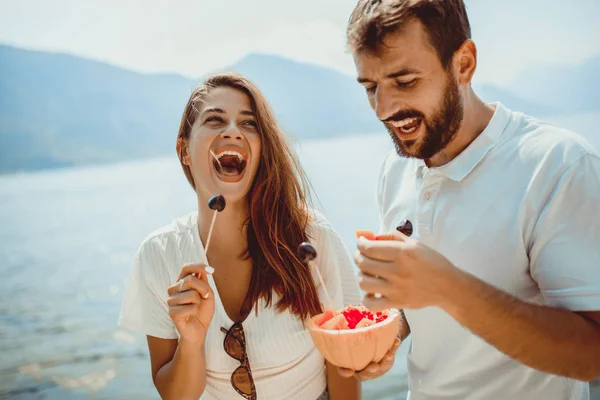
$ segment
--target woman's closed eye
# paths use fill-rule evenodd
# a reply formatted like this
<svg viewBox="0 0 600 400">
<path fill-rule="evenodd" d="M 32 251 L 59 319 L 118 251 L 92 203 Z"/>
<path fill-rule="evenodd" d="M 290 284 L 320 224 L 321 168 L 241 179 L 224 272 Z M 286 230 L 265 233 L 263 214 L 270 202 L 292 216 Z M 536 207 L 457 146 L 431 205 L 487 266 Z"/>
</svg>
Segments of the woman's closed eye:
<svg viewBox="0 0 600 400">
<path fill-rule="evenodd" d="M 258 126 L 258 124 L 253 120 L 246 120 L 242 122 L 242 125 L 256 129 Z"/>
<path fill-rule="evenodd" d="M 205 123 L 211 123 L 215 124 L 220 123 L 224 123 L 224 121 L 221 117 L 217 116 L 211 116 L 207 118 L 206 117 Z"/>
</svg>

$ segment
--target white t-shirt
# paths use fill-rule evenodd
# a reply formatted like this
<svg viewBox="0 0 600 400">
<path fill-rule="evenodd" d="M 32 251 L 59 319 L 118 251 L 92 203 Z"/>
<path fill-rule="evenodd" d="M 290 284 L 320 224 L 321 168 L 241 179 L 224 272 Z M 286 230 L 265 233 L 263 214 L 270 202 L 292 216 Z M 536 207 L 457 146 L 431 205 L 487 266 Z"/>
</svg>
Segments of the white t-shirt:
<svg viewBox="0 0 600 400">
<path fill-rule="evenodd" d="M 509 110 L 496 102 L 495 112 L 488 126 L 472 144 L 450 163 L 438 168 L 428 168 L 422 160 L 401 158 L 393 151 L 382 164 L 378 193 L 382 231 L 393 231 L 401 220 L 408 219 L 413 223 L 415 238 L 447 257 L 454 265 L 525 301 L 577 311 L 600 310 L 600 224 L 598 214 L 600 203 L 600 157 L 583 138 L 566 130 Z M 471 399 L 552 400 L 582 400 L 590 397 L 587 383 L 539 372 L 512 359 L 463 327 L 438 307 L 418 310 L 404 310 L 412 333 L 412 345 L 408 358 L 410 400 L 467 400 Z M 521 333 L 513 332 L 515 342 Z"/>
<path fill-rule="evenodd" d="M 326 388 L 326 376 L 324 359 L 314 345 L 308 330 L 304 329 L 300 320 L 288 311 L 281 313 L 272 307 L 265 308 L 264 300 L 260 300 L 258 316 L 252 311 L 243 324 L 247 345 L 247 353 L 259 400 L 278 400 L 282 399 L 313 400 L 318 398 Z M 175 283 L 184 264 L 204 260 L 204 249 L 198 234 L 197 213 L 195 212 L 151 234 L 142 244 L 135 259 L 125 295 L 119 322 L 120 326 L 164 339 L 178 339 L 178 333 L 168 314 L 167 297 L 167 288 Z M 315 213 L 308 234 L 318 253 L 317 261 L 329 294 L 336 308 L 360 303 L 359 289 L 353 264 L 339 236 L 329 223 L 322 215 Z M 209 283 L 215 294 L 215 312 L 209 328 L 205 344 L 207 384 L 201 399 L 242 399 L 230 383 L 231 374 L 241 364 L 226 354 L 223 348 L 224 334 L 219 328 L 229 329 L 234 323 L 227 315 L 221 302 L 213 278 L 209 275 Z M 327 301 L 323 289 L 315 275 L 314 279 L 322 303 L 327 307 Z M 280 298 L 274 294 L 273 305 Z"/>
</svg>

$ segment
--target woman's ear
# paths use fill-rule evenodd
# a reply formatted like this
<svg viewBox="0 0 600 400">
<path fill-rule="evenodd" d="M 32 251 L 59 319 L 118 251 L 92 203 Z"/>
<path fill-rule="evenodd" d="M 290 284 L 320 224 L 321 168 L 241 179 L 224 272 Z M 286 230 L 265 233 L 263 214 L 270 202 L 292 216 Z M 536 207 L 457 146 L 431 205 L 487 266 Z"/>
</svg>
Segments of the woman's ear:
<svg viewBox="0 0 600 400">
<path fill-rule="evenodd" d="M 177 154 L 178 154 L 181 161 L 184 165 L 191 166 L 191 158 L 189 152 L 188 145 L 188 141 L 181 138 L 178 138 L 176 145 Z"/>
</svg>

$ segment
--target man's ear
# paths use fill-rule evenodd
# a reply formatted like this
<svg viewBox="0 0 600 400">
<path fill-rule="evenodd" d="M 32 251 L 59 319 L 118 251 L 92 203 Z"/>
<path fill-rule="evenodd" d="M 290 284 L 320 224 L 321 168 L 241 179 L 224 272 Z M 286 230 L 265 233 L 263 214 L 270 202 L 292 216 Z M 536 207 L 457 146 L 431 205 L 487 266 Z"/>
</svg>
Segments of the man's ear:
<svg viewBox="0 0 600 400">
<path fill-rule="evenodd" d="M 455 53 L 452 61 L 457 80 L 459 84 L 464 85 L 470 84 L 476 69 L 477 63 L 477 49 L 475 43 L 468 38 Z"/>
</svg>

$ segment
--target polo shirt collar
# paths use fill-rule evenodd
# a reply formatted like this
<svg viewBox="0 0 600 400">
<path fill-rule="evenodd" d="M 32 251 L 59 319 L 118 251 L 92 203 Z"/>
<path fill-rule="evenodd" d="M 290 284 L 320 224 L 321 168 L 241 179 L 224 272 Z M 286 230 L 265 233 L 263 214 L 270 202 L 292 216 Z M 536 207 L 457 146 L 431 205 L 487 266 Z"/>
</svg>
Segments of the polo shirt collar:
<svg viewBox="0 0 600 400">
<path fill-rule="evenodd" d="M 459 182 L 465 178 L 483 159 L 486 155 L 498 142 L 508 124 L 510 117 L 510 111 L 500 103 L 496 102 L 490 104 L 496 108 L 490 121 L 486 127 L 481 133 L 471 144 L 449 163 L 439 167 L 431 168 L 440 174 L 452 180 Z M 415 175 L 422 176 L 424 172 L 428 168 L 423 160 L 419 159 L 413 159 Z"/>
</svg>

